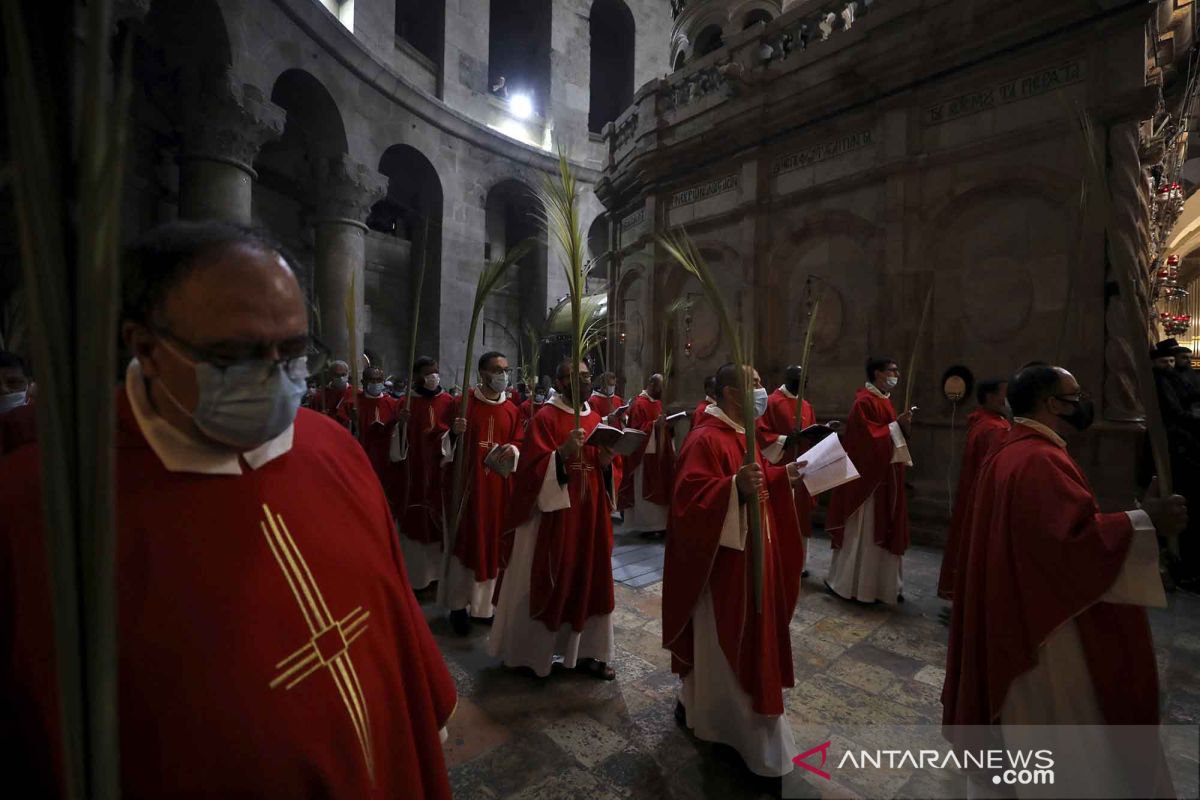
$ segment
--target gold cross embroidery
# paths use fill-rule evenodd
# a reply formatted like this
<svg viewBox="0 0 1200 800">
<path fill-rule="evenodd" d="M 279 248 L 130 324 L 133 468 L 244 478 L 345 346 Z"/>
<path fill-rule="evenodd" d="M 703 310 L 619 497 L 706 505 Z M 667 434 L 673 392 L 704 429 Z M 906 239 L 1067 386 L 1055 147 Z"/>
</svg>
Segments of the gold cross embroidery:
<svg viewBox="0 0 1200 800">
<path fill-rule="evenodd" d="M 479 447 L 484 450 L 485 458 L 492 448 L 500 444 L 494 440 L 494 418 L 489 418 L 488 423 L 488 430 L 486 439 L 479 442 Z M 485 475 L 492 473 L 485 463 L 484 470 Z"/>
<path fill-rule="evenodd" d="M 429 412 L 429 427 L 425 433 L 430 433 L 434 431 L 436 425 L 434 411 L 431 405 L 428 410 Z"/>
<path fill-rule="evenodd" d="M 359 741 L 371 781 L 374 782 L 372 739 L 365 697 L 348 650 L 350 645 L 365 632 L 369 613 L 358 606 L 339 621 L 333 618 L 307 564 L 291 536 L 282 516 L 273 514 L 264 503 L 265 522 L 260 522 L 260 527 L 294 595 L 311 634 L 309 641 L 276 665 L 278 673 L 269 685 L 272 690 L 282 685 L 289 690 L 320 669 L 327 669 L 345 705 Z"/>
</svg>

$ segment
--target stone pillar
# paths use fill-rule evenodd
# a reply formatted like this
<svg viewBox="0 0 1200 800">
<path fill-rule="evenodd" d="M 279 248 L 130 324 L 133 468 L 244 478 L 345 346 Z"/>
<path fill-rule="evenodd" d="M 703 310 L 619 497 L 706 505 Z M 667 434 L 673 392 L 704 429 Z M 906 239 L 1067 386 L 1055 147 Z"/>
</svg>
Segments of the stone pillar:
<svg viewBox="0 0 1200 800">
<path fill-rule="evenodd" d="M 386 193 L 387 183 L 383 176 L 343 155 L 318 162 L 315 179 L 316 213 L 312 220 L 315 233 L 315 284 L 320 316 L 319 336 L 336 358 L 345 360 L 362 353 L 364 326 L 366 319 L 364 300 L 365 235 L 366 227 L 364 221 L 371 206 Z M 347 313 L 347 298 L 353 286 L 356 323 L 352 338 Z"/>
<path fill-rule="evenodd" d="M 195 81 L 195 90 L 186 93 L 187 101 L 182 104 L 182 126 L 184 145 L 180 156 L 179 216 L 184 219 L 220 219 L 249 225 L 252 217 L 252 185 L 257 176 L 251 165 L 261 146 L 282 134 L 286 114 L 284 110 L 264 99 L 259 89 L 247 84 L 238 85 L 226 72 L 220 79 L 206 82 Z"/>
</svg>

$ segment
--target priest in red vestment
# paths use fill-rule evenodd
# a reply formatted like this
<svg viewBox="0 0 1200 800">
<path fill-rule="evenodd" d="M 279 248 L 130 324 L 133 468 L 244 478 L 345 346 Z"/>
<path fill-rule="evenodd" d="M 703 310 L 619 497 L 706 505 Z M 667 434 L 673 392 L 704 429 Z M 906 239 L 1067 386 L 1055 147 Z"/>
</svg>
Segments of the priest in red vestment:
<svg viewBox="0 0 1200 800">
<path fill-rule="evenodd" d="M 355 391 L 349 380 L 349 365 L 344 361 L 339 360 L 331 362 L 329 369 L 330 378 L 327 384 L 318 390 L 314 409 L 336 419 L 345 427 L 349 426 L 349 408 L 353 403 Z"/>
<path fill-rule="evenodd" d="M 549 387 L 544 383 L 540 381 L 535 386 L 534 393 L 520 406 L 522 432 L 527 434 L 533 418 L 546 402 L 549 394 Z"/>
<path fill-rule="evenodd" d="M 397 519 L 402 549 L 410 580 L 416 590 L 421 590 L 438 580 L 442 569 L 444 518 L 442 440 L 455 415 L 456 400 L 441 387 L 437 360 L 427 356 L 416 358 L 413 368 L 414 393 L 400 401 L 395 423 L 390 432 L 388 496 Z"/>
<path fill-rule="evenodd" d="M 698 404 L 691 417 L 691 426 L 694 430 L 699 424 L 707 407 L 716 403 L 713 394 L 715 391 L 715 376 L 705 376 L 703 385 L 704 397 Z"/>
<path fill-rule="evenodd" d="M 1186 505 L 1181 497 L 1148 497 L 1135 512 L 1102 513 L 1083 473 L 1067 451 L 1064 437 L 1089 428 L 1093 418 L 1093 404 L 1070 373 L 1058 367 L 1036 366 L 1024 369 L 1011 381 L 1008 393 L 1015 424 L 980 471 L 963 532 L 960 566 L 955 576 L 946 676 L 942 696 L 945 725 L 1157 725 L 1159 700 L 1155 655 L 1145 606 L 1166 606 L 1159 571 L 1156 535 L 1171 536 L 1186 525 Z M 1067 775 L 1072 781 L 1098 779 L 1100 791 L 1127 779 L 1118 754 L 1110 751 L 1102 730 L 1074 729 L 1064 746 L 1077 747 L 1090 775 Z M 1116 792 L 1122 796 L 1151 796 L 1150 792 Z M 1072 791 L 1075 796 L 1101 796 Z"/>
<path fill-rule="evenodd" d="M 616 409 L 624 405 L 624 402 L 620 395 L 616 393 L 617 379 L 615 372 L 606 372 L 601 375 L 597 384 L 591 395 L 588 399 L 588 403 L 592 410 L 600 416 L 602 420 L 608 417 Z"/>
<path fill-rule="evenodd" d="M 22 445 L 36 440 L 36 410 L 32 400 L 31 385 L 22 359 L 12 353 L 0 350 L 0 455 L 13 451 Z"/>
<path fill-rule="evenodd" d="M 672 488 L 675 453 L 673 425 L 667 423 L 662 406 L 663 376 L 657 373 L 650 376 L 645 388 L 633 401 L 629 410 L 627 426 L 639 429 L 648 434 L 647 441 L 625 459 L 623 480 L 620 487 L 619 506 L 625 513 L 623 529 L 628 532 L 641 532 L 653 535 L 665 534 Z"/>
<path fill-rule="evenodd" d="M 358 439 L 381 481 L 387 480 L 390 470 L 389 454 L 391 434 L 399 404 L 397 400 L 385 392 L 383 370 L 377 367 L 369 367 L 364 370 L 362 378 L 363 388 L 358 392 L 353 406 L 347 409 L 347 413 L 356 412 L 355 431 Z"/>
<path fill-rule="evenodd" d="M 901 559 L 909 543 L 908 513 L 904 482 L 905 467 L 911 465 L 907 444 L 912 414 L 909 409 L 897 416 L 889 395 L 899 381 L 900 371 L 895 361 L 887 358 L 869 358 L 866 367 L 868 382 L 857 394 L 842 435 L 844 448 L 860 475 L 859 479 L 833 489 L 826 524 L 834 552 L 826 585 L 834 593 L 844 598 L 867 602 L 895 603 L 902 600 Z"/>
<path fill-rule="evenodd" d="M 510 554 L 502 573 L 495 618 L 487 650 L 509 667 L 526 667 L 542 678 L 549 674 L 558 656 L 563 665 L 609 681 L 615 677 L 612 669 L 614 589 L 611 565 L 612 539 L 611 511 L 614 474 L 618 474 L 619 462 L 607 449 L 585 443 L 601 419 L 584 401 L 577 429 L 572 405 L 571 362 L 567 359 L 557 369 L 556 394 L 537 413 L 524 440 L 507 527 L 513 531 Z M 586 363 L 577 366 L 580 393 L 590 385 L 590 373 Z"/>
<path fill-rule="evenodd" d="M 362 450 L 328 417 L 297 407 L 305 390 L 308 323 L 303 291 L 277 245 L 236 226 L 209 221 L 170 224 L 149 235 L 135 248 L 125 290 L 123 338 L 134 356 L 117 397 L 115 468 L 115 591 L 118 607 L 116 695 L 122 794 L 127 797 L 263 797 L 450 798 L 439 735 L 456 705 L 455 688 L 404 574 L 385 497 Z M 54 630 L 40 482 L 40 448 L 27 446 L 0 463 L 0 709 L 1 761 L 21 797 L 57 797 L 66 794 Z"/>
<path fill-rule="evenodd" d="M 447 499 L 446 525 L 454 524 L 456 513 L 453 504 L 457 448 L 467 446 L 462 508 L 450 551 L 444 561 L 443 575 L 438 587 L 438 605 L 449 610 L 452 627 L 461 636 L 470 632 L 470 619 L 489 620 L 493 617 L 493 594 L 500 561 L 500 541 L 514 481 L 511 473 L 517 468 L 522 431 L 516 406 L 506 400 L 509 363 L 503 354 L 492 351 L 483 354 L 478 361 L 479 380 L 468 398 L 466 417 L 458 417 L 460 405 L 455 406 L 455 419 L 450 431 L 443 439 L 444 487 Z"/>
<path fill-rule="evenodd" d="M 716 405 L 710 406 L 680 452 L 666 551 L 663 592 L 663 642 L 672 654 L 672 670 L 684 679 L 676 712 L 700 739 L 730 745 L 740 754 L 748 769 L 759 776 L 778 777 L 791 771 L 797 750 L 784 710 L 782 688 L 794 686 L 789 626 L 798 598 L 804 551 L 792 498 L 792 485 L 800 479 L 802 465 L 791 461 L 784 468 L 768 464 L 759 452 L 756 464 L 744 465 L 746 412 L 742 407 L 738 370 L 731 364 L 723 366 L 716 374 Z M 757 612 L 746 508 L 748 502 L 759 503 L 764 543 L 762 610 Z M 767 399 L 758 374 L 753 372 L 756 393 Z"/>
<path fill-rule="evenodd" d="M 1011 428 L 1007 399 L 1007 381 L 999 379 L 981 381 L 976 388 L 978 408 L 968 416 L 968 428 L 953 511 L 940 571 L 937 593 L 943 599 L 952 600 L 954 579 L 965 516 L 972 506 L 972 492 L 985 459 L 995 448 Z"/>
</svg>

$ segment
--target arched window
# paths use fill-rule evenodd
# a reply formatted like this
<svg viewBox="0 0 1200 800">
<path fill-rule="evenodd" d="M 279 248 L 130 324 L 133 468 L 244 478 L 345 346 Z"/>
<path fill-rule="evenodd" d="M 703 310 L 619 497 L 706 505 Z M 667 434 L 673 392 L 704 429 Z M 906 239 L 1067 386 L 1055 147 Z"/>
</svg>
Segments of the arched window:
<svg viewBox="0 0 1200 800">
<path fill-rule="evenodd" d="M 513 354 L 525 344 L 522 332 L 530 327 L 541 332 L 544 325 L 548 308 L 546 232 L 538 222 L 542 210 L 541 205 L 528 185 L 511 178 L 491 187 L 485 201 L 485 252 L 479 255 L 496 259 L 521 241 L 532 240 L 536 245 L 516 266 L 505 286 L 493 293 L 487 302 L 485 317 L 491 321 L 483 333 L 485 346 Z"/>
<path fill-rule="evenodd" d="M 490 8 L 489 51 L 489 90 L 498 85 L 502 76 L 505 80 L 503 88 L 496 93 L 508 98 L 518 95 L 527 95 L 535 113 L 545 116 L 550 97 L 551 51 L 551 0 L 492 0 Z"/>
<path fill-rule="evenodd" d="M 433 63 L 440 72 L 443 56 L 445 9 L 444 0 L 397 0 L 395 12 L 395 35 L 404 40 Z"/>
<path fill-rule="evenodd" d="M 724 45 L 721 27 L 714 24 L 703 29 L 696 37 L 693 52 L 695 57 L 701 57 L 713 52 Z"/>
<path fill-rule="evenodd" d="M 622 0 L 595 0 L 592 7 L 590 21 L 591 64 L 589 130 L 598 134 L 605 124 L 616 119 L 632 100 L 634 72 L 634 42 L 635 26 L 633 16 Z"/>
<path fill-rule="evenodd" d="M 743 31 L 751 27 L 760 22 L 768 25 L 773 19 L 771 13 L 763 9 L 756 9 L 747 13 L 743 22 Z"/>
</svg>

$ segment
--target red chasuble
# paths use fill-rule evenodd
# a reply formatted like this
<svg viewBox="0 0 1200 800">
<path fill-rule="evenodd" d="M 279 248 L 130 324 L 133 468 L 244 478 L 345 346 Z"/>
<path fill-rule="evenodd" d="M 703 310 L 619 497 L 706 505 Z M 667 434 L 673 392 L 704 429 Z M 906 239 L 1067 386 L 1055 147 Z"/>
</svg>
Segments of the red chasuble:
<svg viewBox="0 0 1200 800">
<path fill-rule="evenodd" d="M 670 505 L 675 459 L 674 442 L 666 425 L 655 433 L 654 423 L 663 413 L 662 400 L 653 400 L 644 393 L 633 399 L 629 412 L 626 427 L 640 429 L 651 437 L 657 436 L 656 453 L 646 454 L 650 439 L 624 459 L 624 475 L 620 488 L 618 505 L 622 510 L 634 506 L 635 493 L 633 483 L 637 466 L 644 464 L 642 494 L 647 501 L 662 505 Z"/>
<path fill-rule="evenodd" d="M 504 478 L 483 465 L 483 460 L 496 445 L 518 444 L 521 431 L 518 409 L 510 401 L 494 404 L 478 401 L 473 391 L 468 400 L 467 416 L 468 428 L 462 439 L 469 445 L 464 510 L 454 543 L 454 554 L 465 567 L 474 571 L 476 581 L 483 582 L 497 577 L 500 560 L 500 540 L 515 476 Z M 447 519 L 451 519 L 450 505 L 453 492 L 455 463 L 451 462 L 445 468 L 443 479 L 447 500 Z"/>
<path fill-rule="evenodd" d="M 127 797 L 229 797 L 450 798 L 439 733 L 455 707 L 455 688 L 408 583 L 385 498 L 364 455 L 336 424 L 313 411 L 299 410 L 291 450 L 241 475 L 169 472 L 146 442 L 123 391 L 120 397 L 116 454 L 117 540 L 115 588 L 119 606 L 118 710 L 123 794 Z M 0 676 L 0 763 L 19 765 L 25 796 L 61 796 L 61 754 L 51 602 L 40 493 L 38 448 L 26 448 L 0 464 Z"/>
<path fill-rule="evenodd" d="M 972 504 L 972 493 L 984 461 L 1012 427 L 1004 416 L 983 408 L 978 408 L 968 416 L 968 429 L 954 507 L 942 561 L 937 592 L 940 598 L 952 600 L 954 579 L 965 516 Z"/>
<path fill-rule="evenodd" d="M 800 421 L 796 419 L 797 397 L 786 395 L 782 387 L 772 392 L 768 399 L 767 411 L 756 422 L 757 439 L 760 450 L 774 443 L 778 436 L 790 436 L 799 423 L 799 428 L 805 428 L 816 424 L 816 416 L 811 404 L 806 400 L 802 402 Z M 805 538 L 812 535 L 812 512 L 815 504 L 813 499 L 802 483 L 793 488 L 796 512 L 801 530 Z M 807 443 L 794 446 L 790 442 L 787 451 L 793 459 L 807 448 Z"/>
<path fill-rule="evenodd" d="M 353 403 L 355 390 L 349 386 L 339 390 L 325 385 L 318 390 L 315 410 L 337 419 L 344 425 L 348 425 L 349 417 L 347 407 Z"/>
<path fill-rule="evenodd" d="M 589 617 L 611 614 L 615 605 L 611 558 L 613 544 L 608 480 L 600 461 L 600 448 L 585 446 L 580 454 L 564 466 L 571 506 L 560 511 L 542 512 L 531 573 L 530 617 L 541 621 L 552 632 L 566 624 L 579 633 Z M 525 439 L 506 528 L 511 532 L 529 520 L 537 509 L 536 503 L 554 452 L 574 428 L 574 414 L 553 403 L 545 403 L 534 417 Z M 599 416 L 591 411 L 581 417 L 580 425 L 589 435 L 599 422 Z M 511 533 L 505 549 L 511 553 Z M 614 458 L 613 473 L 619 469 Z"/>
<path fill-rule="evenodd" d="M 27 443 L 37 440 L 37 419 L 36 408 L 33 403 L 27 403 L 0 415 L 0 455 L 8 453 Z"/>
<path fill-rule="evenodd" d="M 955 579 L 946 676 L 942 695 L 944 724 L 979 725 L 994 723 L 1014 679 L 1036 666 L 1039 646 L 1064 622 L 1074 619 L 1105 723 L 1112 725 L 1153 725 L 1158 723 L 1158 686 L 1154 651 L 1146 612 L 1142 607 L 1097 602 L 1118 577 L 1134 533 L 1126 513 L 1100 513 L 1093 493 L 1081 471 L 1068 452 L 1029 426 L 1017 424 L 981 469 L 963 532 L 961 566 Z"/>
<path fill-rule="evenodd" d="M 765 493 L 760 496 L 765 544 L 762 614 L 755 611 L 752 546 L 748 533 L 744 552 L 720 546 L 721 532 L 734 486 L 732 479 L 745 460 L 745 438 L 718 417 L 706 413 L 681 449 L 667 535 L 663 587 L 663 643 L 672 653 L 672 670 L 682 677 L 690 672 L 694 663 L 692 613 L 706 585 L 711 590 L 720 646 L 741 687 L 751 696 L 754 710 L 761 714 L 783 714 L 782 689 L 794 685 L 789 626 L 798 597 L 804 555 L 786 470 L 766 463 L 760 453 L 758 459 L 767 477 Z"/>
<path fill-rule="evenodd" d="M 842 437 L 843 446 L 860 474 L 859 479 L 832 490 L 826 524 L 834 549 L 840 549 L 846 520 L 875 493 L 875 544 L 897 555 L 904 554 L 909 542 L 907 499 L 904 489 L 905 465 L 891 463 L 893 447 L 888 424 L 897 420 L 891 401 L 864 388 L 858 391 Z"/>
<path fill-rule="evenodd" d="M 357 421 L 358 439 L 381 481 L 385 479 L 390 468 L 389 451 L 391 435 L 399 402 L 388 394 L 373 398 L 360 390 L 357 395 Z"/>
<path fill-rule="evenodd" d="M 691 429 L 696 429 L 699 425 L 700 421 L 703 417 L 705 410 L 712 403 L 706 398 L 700 401 L 695 409 L 691 418 Z"/>
<path fill-rule="evenodd" d="M 412 414 L 408 424 L 408 453 L 404 460 L 390 464 L 387 487 L 389 499 L 398 519 L 401 534 L 415 541 L 428 544 L 442 541 L 443 523 L 443 481 L 441 442 L 456 413 L 457 404 L 446 390 L 439 390 L 436 395 L 427 396 L 417 393 L 412 395 Z M 399 400 L 398 408 L 404 408 L 407 398 Z"/>
<path fill-rule="evenodd" d="M 531 424 L 532 419 L 546 403 L 537 403 L 531 398 L 524 402 L 520 408 L 520 422 L 524 433 L 527 432 Z"/>
<path fill-rule="evenodd" d="M 606 417 L 611 414 L 614 409 L 624 405 L 624 402 L 620 396 L 614 393 L 611 397 L 598 392 L 594 392 L 588 399 L 589 407 L 602 418 Z"/>
</svg>

